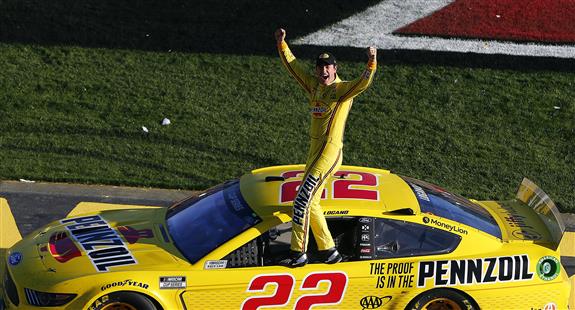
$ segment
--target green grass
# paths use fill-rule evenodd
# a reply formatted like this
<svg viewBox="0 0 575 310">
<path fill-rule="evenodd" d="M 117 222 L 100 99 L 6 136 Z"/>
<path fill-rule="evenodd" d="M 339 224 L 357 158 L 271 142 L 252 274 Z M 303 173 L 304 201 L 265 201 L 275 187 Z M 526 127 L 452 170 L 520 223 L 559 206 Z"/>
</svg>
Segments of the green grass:
<svg viewBox="0 0 575 310">
<path fill-rule="evenodd" d="M 285 71 L 275 55 L 235 55 L 49 46 L 0 43 L 0 178 L 195 189 L 202 189 L 259 167 L 304 162 L 307 150 L 308 115 L 303 93 Z M 344 163 L 385 168 L 436 183 L 466 196 L 481 199 L 507 199 L 512 197 L 523 176 L 527 176 L 548 192 L 564 211 L 575 212 L 575 74 L 567 72 L 522 72 L 507 70 L 456 68 L 426 65 L 417 66 L 381 64 L 374 83 L 368 91 L 357 98 L 347 123 Z M 365 63 L 341 59 L 340 72 L 344 79 L 360 75 Z M 160 126 L 164 116 L 173 122 L 168 126 Z M 150 129 L 147 134 L 142 131 L 142 125 Z"/>
</svg>

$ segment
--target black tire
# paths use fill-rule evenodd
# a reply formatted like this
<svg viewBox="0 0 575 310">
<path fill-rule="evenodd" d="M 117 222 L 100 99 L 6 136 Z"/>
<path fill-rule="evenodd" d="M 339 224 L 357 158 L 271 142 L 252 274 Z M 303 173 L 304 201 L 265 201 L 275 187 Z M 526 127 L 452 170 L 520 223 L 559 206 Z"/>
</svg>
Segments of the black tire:
<svg viewBox="0 0 575 310">
<path fill-rule="evenodd" d="M 478 308 L 473 300 L 466 296 L 453 290 L 443 289 L 430 290 L 419 295 L 411 301 L 407 308 L 410 310 L 478 310 Z"/>
<path fill-rule="evenodd" d="M 88 309 L 93 310 L 158 310 L 154 303 L 148 298 L 141 294 L 133 292 L 116 292 L 102 296 L 95 301 Z"/>
</svg>

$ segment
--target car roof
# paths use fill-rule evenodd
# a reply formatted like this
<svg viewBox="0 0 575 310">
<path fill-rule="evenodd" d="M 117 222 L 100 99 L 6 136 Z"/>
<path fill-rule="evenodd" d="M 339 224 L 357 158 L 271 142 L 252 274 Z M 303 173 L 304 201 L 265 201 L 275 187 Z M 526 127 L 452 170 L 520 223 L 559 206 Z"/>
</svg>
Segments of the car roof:
<svg viewBox="0 0 575 310">
<path fill-rule="evenodd" d="M 420 214 L 419 204 L 414 193 L 407 183 L 399 176 L 387 170 L 353 166 L 342 166 L 334 176 L 327 180 L 321 206 L 324 212 L 335 211 L 348 211 L 340 214 L 355 216 L 376 216 L 385 213 L 402 211 L 412 214 Z M 254 170 L 240 178 L 240 186 L 242 194 L 255 212 L 262 217 L 273 216 L 277 213 L 291 214 L 293 199 L 296 193 L 296 188 L 301 182 L 305 165 L 287 165 L 285 166 L 276 166 Z"/>
</svg>

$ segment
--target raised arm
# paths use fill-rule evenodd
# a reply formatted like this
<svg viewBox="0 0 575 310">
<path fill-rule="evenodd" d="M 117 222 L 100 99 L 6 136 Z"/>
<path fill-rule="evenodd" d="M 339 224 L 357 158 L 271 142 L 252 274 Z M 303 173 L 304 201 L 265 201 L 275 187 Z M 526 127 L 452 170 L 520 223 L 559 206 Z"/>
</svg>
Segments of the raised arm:
<svg viewBox="0 0 575 310">
<path fill-rule="evenodd" d="M 274 34 L 276 41 L 277 47 L 280 58 L 284 66 L 288 71 L 296 80 L 301 87 L 307 92 L 305 93 L 311 94 L 312 85 L 315 80 L 315 77 L 309 73 L 309 71 L 297 61 L 296 57 L 294 56 L 285 40 L 286 35 L 286 31 L 282 28 L 278 28 Z"/>
<path fill-rule="evenodd" d="M 341 89 L 338 89 L 338 94 L 341 94 L 340 101 L 343 101 L 354 97 L 368 88 L 372 81 L 376 71 L 377 65 L 377 49 L 374 47 L 368 47 L 367 52 L 368 60 L 366 68 L 363 72 L 361 76 L 351 81 L 347 82 L 342 85 Z"/>
</svg>

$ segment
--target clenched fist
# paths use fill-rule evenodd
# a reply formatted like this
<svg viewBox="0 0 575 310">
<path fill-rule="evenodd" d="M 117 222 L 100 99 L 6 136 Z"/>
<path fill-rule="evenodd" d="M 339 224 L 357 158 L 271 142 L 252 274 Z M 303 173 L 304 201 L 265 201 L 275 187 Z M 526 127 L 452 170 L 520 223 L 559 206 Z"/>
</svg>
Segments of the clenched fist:
<svg viewBox="0 0 575 310">
<path fill-rule="evenodd" d="M 377 55 L 377 50 L 376 48 L 371 46 L 372 47 L 368 47 L 367 52 L 367 53 L 369 60 L 375 60 Z"/>
<path fill-rule="evenodd" d="M 286 31 L 284 29 L 280 28 L 276 30 L 274 35 L 275 35 L 276 42 L 279 43 L 283 41 L 285 39 L 286 35 Z"/>
</svg>

